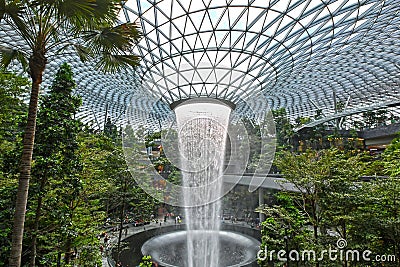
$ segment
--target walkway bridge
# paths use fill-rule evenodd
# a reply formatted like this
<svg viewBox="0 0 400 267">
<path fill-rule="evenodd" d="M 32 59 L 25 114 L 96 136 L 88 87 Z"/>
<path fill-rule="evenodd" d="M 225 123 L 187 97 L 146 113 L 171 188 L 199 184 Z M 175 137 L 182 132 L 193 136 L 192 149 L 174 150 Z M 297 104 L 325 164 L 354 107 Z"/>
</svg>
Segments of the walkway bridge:
<svg viewBox="0 0 400 267">
<path fill-rule="evenodd" d="M 294 184 L 288 182 L 284 179 L 282 175 L 278 174 L 261 174 L 246 173 L 242 174 L 224 174 L 224 182 L 228 183 L 232 183 L 249 186 L 250 184 L 255 185 L 260 185 L 260 188 L 280 190 L 285 190 L 295 192 L 299 192 L 298 188 L 295 188 Z"/>
</svg>

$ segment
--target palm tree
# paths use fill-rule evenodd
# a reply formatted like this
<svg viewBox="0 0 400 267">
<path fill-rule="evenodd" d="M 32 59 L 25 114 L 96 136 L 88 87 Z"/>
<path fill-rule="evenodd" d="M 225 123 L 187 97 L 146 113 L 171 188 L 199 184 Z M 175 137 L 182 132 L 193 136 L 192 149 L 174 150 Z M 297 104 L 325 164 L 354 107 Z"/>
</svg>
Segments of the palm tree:
<svg viewBox="0 0 400 267">
<path fill-rule="evenodd" d="M 29 186 L 38 103 L 39 91 L 42 80 L 43 73 L 49 58 L 74 53 L 79 56 L 82 61 L 95 61 L 97 68 L 112 72 L 117 71 L 125 67 L 136 67 L 139 63 L 139 57 L 129 51 L 141 36 L 137 26 L 131 22 L 115 26 L 121 1 L 114 0 L 0 0 L 0 30 L 12 32 L 13 43 L 5 43 L 5 39 L 0 41 L 0 66 L 4 68 L 18 60 L 28 72 L 32 81 L 27 123 L 24 135 L 18 190 L 16 201 L 12 239 L 12 245 L 9 266 L 14 267 L 19 267 L 21 263 L 22 246 L 25 217 Z"/>
</svg>

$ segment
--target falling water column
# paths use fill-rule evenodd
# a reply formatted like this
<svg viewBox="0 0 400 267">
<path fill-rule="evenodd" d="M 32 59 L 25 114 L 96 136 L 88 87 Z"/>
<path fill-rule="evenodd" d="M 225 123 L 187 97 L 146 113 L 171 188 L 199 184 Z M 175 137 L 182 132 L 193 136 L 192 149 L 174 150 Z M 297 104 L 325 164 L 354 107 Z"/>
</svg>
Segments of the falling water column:
<svg viewBox="0 0 400 267">
<path fill-rule="evenodd" d="M 218 233 L 220 226 L 221 205 L 220 200 L 222 188 L 222 175 L 228 124 L 231 108 L 227 105 L 217 100 L 209 99 L 196 99 L 183 102 L 174 109 L 177 120 L 180 156 L 182 171 L 184 191 L 185 219 L 187 226 L 187 267 L 218 267 L 219 247 Z"/>
</svg>

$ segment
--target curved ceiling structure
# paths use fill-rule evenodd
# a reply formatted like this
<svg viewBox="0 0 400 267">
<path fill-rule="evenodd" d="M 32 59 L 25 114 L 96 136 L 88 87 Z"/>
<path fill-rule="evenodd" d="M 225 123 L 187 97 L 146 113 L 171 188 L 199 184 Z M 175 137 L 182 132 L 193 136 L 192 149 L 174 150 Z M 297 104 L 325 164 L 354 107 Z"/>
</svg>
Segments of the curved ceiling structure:
<svg viewBox="0 0 400 267">
<path fill-rule="evenodd" d="M 112 76 L 100 74 L 91 67 L 83 64 L 75 57 L 58 59 L 49 66 L 48 77 L 60 61 L 69 60 L 76 70 L 77 91 L 85 100 L 82 115 L 86 121 L 96 121 L 95 126 L 101 127 L 106 113 L 112 116 L 117 123 L 124 123 L 124 113 L 132 101 L 141 109 L 147 109 L 151 101 L 158 101 L 158 113 L 168 112 L 168 105 L 180 99 L 199 97 L 208 97 L 224 99 L 236 103 L 252 97 L 261 97 L 272 109 L 285 108 L 290 118 L 315 116 L 316 110 L 322 110 L 325 116 L 335 116 L 335 102 L 340 101 L 346 104 L 342 114 L 351 114 L 370 109 L 376 109 L 386 106 L 396 106 L 400 101 L 400 5 L 398 0 L 247 0 L 124 0 L 120 17 L 121 21 L 137 22 L 143 33 L 143 37 L 133 51 L 142 57 L 141 67 L 135 72 L 129 70 Z M 0 38 L 10 38 L 3 28 Z"/>
</svg>

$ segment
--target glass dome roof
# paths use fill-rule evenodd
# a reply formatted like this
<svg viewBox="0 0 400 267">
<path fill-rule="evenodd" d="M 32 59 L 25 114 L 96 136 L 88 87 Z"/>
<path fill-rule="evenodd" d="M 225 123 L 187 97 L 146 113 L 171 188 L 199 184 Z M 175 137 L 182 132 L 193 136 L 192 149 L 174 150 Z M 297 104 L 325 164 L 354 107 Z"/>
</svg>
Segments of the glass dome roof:
<svg viewBox="0 0 400 267">
<path fill-rule="evenodd" d="M 181 99 L 200 97 L 220 98 L 235 103 L 256 97 L 261 98 L 273 109 L 285 108 L 290 118 L 315 116 L 316 110 L 322 110 L 326 120 L 335 117 L 387 106 L 395 106 L 399 103 L 400 61 L 400 5 L 398 0 L 307 0 L 195 0 L 131 0 L 122 2 L 123 6 L 119 18 L 121 22 L 137 22 L 143 33 L 143 37 L 133 51 L 142 57 L 141 66 L 135 71 L 129 70 L 113 75 L 100 74 L 91 66 L 80 62 L 78 58 L 72 55 L 65 58 L 51 60 L 44 79 L 48 83 L 60 62 L 68 61 L 73 65 L 78 86 L 76 92 L 82 96 L 84 104 L 81 115 L 84 120 L 96 127 L 102 127 L 106 115 L 111 116 L 118 125 L 126 122 L 125 112 L 132 103 L 139 109 L 148 110 L 157 101 L 156 113 L 162 114 L 170 111 L 169 104 Z M 1 27 L 0 36 L 1 42 L 15 45 L 19 42 L 14 39 L 7 28 Z M 346 103 L 346 108 L 339 114 L 335 114 L 335 101 Z"/>
</svg>

